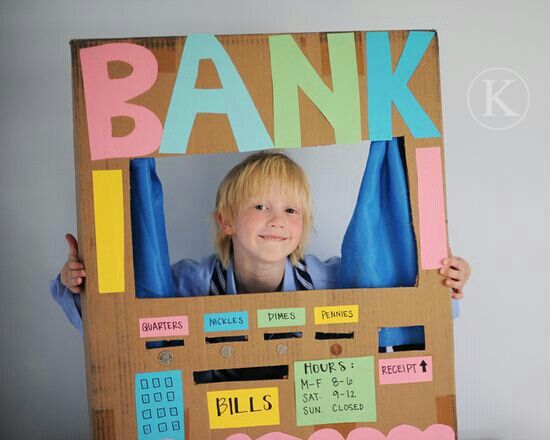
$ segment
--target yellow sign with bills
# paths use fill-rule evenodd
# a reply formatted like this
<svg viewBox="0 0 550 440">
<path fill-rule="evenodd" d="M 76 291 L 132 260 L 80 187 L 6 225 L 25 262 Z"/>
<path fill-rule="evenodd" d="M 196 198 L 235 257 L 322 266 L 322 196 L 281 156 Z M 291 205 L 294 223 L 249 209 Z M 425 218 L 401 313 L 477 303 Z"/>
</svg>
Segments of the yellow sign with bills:
<svg viewBox="0 0 550 440">
<path fill-rule="evenodd" d="M 217 429 L 262 426 L 276 425 L 280 424 L 278 387 L 269 387 L 267 388 L 259 388 L 213 391 L 207 393 L 207 398 L 210 426 L 211 429 Z"/>
</svg>

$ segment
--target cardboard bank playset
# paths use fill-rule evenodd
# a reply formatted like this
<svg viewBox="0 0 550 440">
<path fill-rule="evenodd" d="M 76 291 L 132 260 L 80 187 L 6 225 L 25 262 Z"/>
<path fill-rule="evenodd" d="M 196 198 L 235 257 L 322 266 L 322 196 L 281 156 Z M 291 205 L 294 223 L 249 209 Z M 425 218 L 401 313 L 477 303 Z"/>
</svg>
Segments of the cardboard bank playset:
<svg viewBox="0 0 550 440">
<path fill-rule="evenodd" d="M 93 439 L 110 440 L 208 440 L 369 440 L 456 439 L 452 311 L 450 295 L 437 271 L 448 252 L 444 185 L 442 119 L 437 33 L 430 31 L 355 32 L 331 33 L 165 37 L 72 41 L 75 145 L 79 248 L 89 276 L 82 302 L 89 407 Z M 130 159 L 146 156 L 169 160 L 176 155 L 250 151 L 388 140 L 399 136 L 404 146 L 412 218 L 418 258 L 417 286 L 398 288 L 347 289 L 181 298 L 144 299 L 135 297 L 129 167 Z M 409 349 L 381 351 L 380 335 L 383 330 L 405 327 L 420 328 L 424 344 Z M 238 381 L 197 381 L 203 371 L 241 371 Z M 278 377 L 253 380 L 255 371 L 283 371 Z"/>
</svg>

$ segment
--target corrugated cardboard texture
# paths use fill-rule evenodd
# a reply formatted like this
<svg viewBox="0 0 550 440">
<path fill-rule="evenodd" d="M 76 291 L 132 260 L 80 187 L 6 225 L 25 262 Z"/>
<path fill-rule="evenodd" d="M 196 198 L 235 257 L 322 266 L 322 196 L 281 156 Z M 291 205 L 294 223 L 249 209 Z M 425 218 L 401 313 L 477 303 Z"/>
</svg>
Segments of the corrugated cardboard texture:
<svg viewBox="0 0 550 440">
<path fill-rule="evenodd" d="M 280 431 L 305 439 L 317 429 L 332 427 L 345 435 L 355 427 L 370 426 L 386 434 L 397 425 L 408 424 L 424 429 L 435 423 L 448 424 L 456 431 L 454 412 L 454 381 L 453 336 L 450 296 L 436 270 L 419 271 L 418 288 L 358 289 L 293 293 L 245 295 L 183 299 L 135 299 L 130 216 L 128 159 L 91 160 L 79 52 L 81 48 L 121 41 L 142 45 L 152 51 L 159 64 L 158 79 L 151 89 L 131 101 L 153 111 L 164 124 L 180 59 L 186 37 L 72 41 L 75 151 L 76 163 L 79 249 L 88 273 L 86 291 L 82 298 L 89 406 L 93 439 L 137 439 L 134 381 L 136 373 L 177 370 L 182 372 L 186 438 L 194 440 L 221 440 L 241 431 L 254 439 L 268 432 Z M 296 427 L 293 361 L 300 360 L 333 359 L 373 355 L 377 371 L 377 360 L 420 355 L 433 357 L 433 382 L 381 386 L 376 376 L 377 422 Z M 124 196 L 125 292 L 98 295 L 96 248 L 93 214 L 92 170 L 122 170 Z M 210 430 L 206 396 L 207 391 L 259 387 L 278 387 L 281 402 L 279 426 Z M 218 36 L 240 74 L 272 139 L 274 134 L 272 93 L 268 35 Z M 172 353 L 173 359 L 169 365 L 160 364 L 158 350 L 147 350 L 139 334 L 139 318 L 175 315 L 189 315 L 189 336 L 184 336 L 185 346 L 164 349 Z M 435 36 L 409 83 L 409 87 L 442 134 L 442 124 L 437 35 Z M 226 115 L 200 114 L 195 121 L 188 148 L 190 154 L 238 151 Z M 281 364 L 289 365 L 289 378 L 281 380 L 194 385 L 193 371 Z M 206 344 L 202 318 L 204 313 L 247 310 L 251 319 L 248 332 L 248 341 L 224 344 Z M 303 338 L 281 341 L 263 340 L 264 329 L 257 329 L 256 310 L 282 307 L 306 307 L 306 326 L 285 327 L 278 331 L 303 331 Z M 378 327 L 425 325 L 426 350 L 398 353 L 378 353 Z M 415 139 L 394 106 L 393 111 L 393 136 L 404 136 L 414 225 L 418 232 L 418 215 L 415 148 L 443 146 L 443 138 Z M 304 94 L 300 92 L 300 114 L 303 146 L 334 144 L 334 131 L 323 115 Z M 326 33 L 292 34 L 300 48 L 327 85 L 332 85 Z M 359 323 L 314 326 L 313 307 L 358 304 L 360 316 Z M 355 32 L 358 65 L 362 136 L 368 139 L 364 32 Z M 215 88 L 221 85 L 212 61 L 205 60 L 200 63 L 196 87 Z M 341 350 L 330 350 L 335 341 L 315 340 L 315 331 L 354 332 L 355 338 L 338 340 Z M 407 39 L 408 31 L 392 31 L 390 37 L 394 68 Z M 113 118 L 113 134 L 122 136 L 133 130 L 131 118 Z M 129 73 L 127 64 L 114 62 L 109 65 L 110 78 L 123 77 Z M 235 349 L 231 357 L 221 357 L 220 348 L 228 344 Z M 275 347 L 282 341 L 289 349 L 280 355 Z"/>
</svg>

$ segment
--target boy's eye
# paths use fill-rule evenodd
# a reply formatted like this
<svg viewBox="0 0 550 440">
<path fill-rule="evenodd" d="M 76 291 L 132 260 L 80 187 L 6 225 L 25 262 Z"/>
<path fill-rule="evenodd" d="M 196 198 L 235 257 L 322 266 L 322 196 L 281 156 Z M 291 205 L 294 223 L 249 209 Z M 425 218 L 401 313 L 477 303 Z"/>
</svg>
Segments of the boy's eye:
<svg viewBox="0 0 550 440">
<path fill-rule="evenodd" d="M 297 210 L 293 208 L 287 208 L 286 211 L 288 213 L 293 214 L 297 213 Z"/>
<path fill-rule="evenodd" d="M 256 206 L 255 204 L 255 209 L 258 210 L 264 210 L 268 208 L 265 205 L 261 204 L 257 204 Z"/>
</svg>

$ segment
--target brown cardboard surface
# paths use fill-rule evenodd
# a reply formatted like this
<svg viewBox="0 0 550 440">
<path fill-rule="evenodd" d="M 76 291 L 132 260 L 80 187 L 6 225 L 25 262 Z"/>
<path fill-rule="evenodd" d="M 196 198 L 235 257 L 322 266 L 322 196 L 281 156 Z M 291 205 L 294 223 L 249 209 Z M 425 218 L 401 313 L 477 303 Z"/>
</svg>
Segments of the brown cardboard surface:
<svg viewBox="0 0 550 440">
<path fill-rule="evenodd" d="M 385 434 L 399 425 L 409 424 L 422 430 L 437 423 L 449 424 L 456 433 L 452 316 L 449 293 L 436 270 L 419 271 L 418 287 L 412 288 L 330 290 L 311 292 L 163 299 L 135 299 L 130 216 L 128 158 L 91 161 L 79 52 L 81 48 L 122 41 L 141 45 L 152 51 L 159 64 L 159 75 L 153 87 L 131 101 L 152 110 L 164 124 L 185 37 L 158 37 L 121 40 L 78 40 L 72 42 L 75 158 L 80 256 L 89 273 L 82 303 L 88 396 L 92 437 L 96 439 L 137 439 L 135 377 L 139 373 L 178 370 L 182 371 L 186 440 L 222 440 L 235 433 L 245 433 L 253 439 L 270 432 L 279 431 L 305 439 L 316 430 L 333 427 L 343 435 L 360 426 L 374 427 Z M 333 359 L 373 355 L 376 372 L 378 359 L 420 356 L 433 357 L 433 382 L 381 386 L 375 373 L 377 421 L 372 423 L 349 423 L 296 427 L 293 362 L 299 360 Z M 125 292 L 98 295 L 96 248 L 93 215 L 92 170 L 119 169 L 123 170 L 125 226 Z M 210 430 L 206 398 L 208 390 L 278 387 L 280 399 L 280 425 Z M 218 37 L 239 72 L 270 136 L 274 137 L 273 110 L 268 35 L 238 35 Z M 436 34 L 408 86 L 439 130 L 443 134 L 437 39 Z M 199 154 L 238 151 L 226 115 L 200 114 L 195 121 L 188 147 L 188 154 Z M 189 315 L 189 335 L 165 339 L 184 339 L 185 346 L 153 350 L 145 350 L 145 340 L 140 338 L 138 322 L 141 317 Z M 289 379 L 194 385 L 193 371 L 281 364 L 289 365 Z M 249 329 L 231 334 L 246 334 L 249 341 L 220 344 L 206 344 L 202 318 L 204 313 L 244 310 L 249 312 Z M 418 212 L 415 155 L 415 148 L 443 146 L 443 138 L 415 139 L 394 106 L 393 113 L 393 136 L 405 136 L 406 155 L 414 228 L 418 231 Z M 425 325 L 426 347 L 424 351 L 378 353 L 378 327 Z M 303 146 L 334 144 L 334 130 L 312 101 L 300 91 L 300 115 Z M 326 32 L 292 35 L 309 61 L 329 87 L 331 82 Z M 305 326 L 268 329 L 257 329 L 256 310 L 283 307 L 305 307 L 307 320 Z M 358 324 L 314 325 L 313 310 L 314 306 L 358 304 L 360 317 Z M 365 32 L 355 32 L 361 104 L 361 123 L 363 139 L 368 139 L 365 52 Z M 217 88 L 220 84 L 215 67 L 211 62 L 201 61 L 196 87 Z M 389 32 L 394 68 L 404 46 L 409 31 Z M 303 338 L 278 341 L 262 339 L 265 331 L 302 331 Z M 315 331 L 354 332 L 354 340 L 315 340 Z M 113 135 L 122 137 L 134 129 L 131 118 L 114 118 Z M 110 63 L 109 68 L 111 78 L 123 77 L 129 73 L 126 63 Z M 173 357 L 169 366 L 159 363 L 160 351 L 170 351 Z M 221 357 L 220 349 L 229 344 L 234 351 L 231 357 Z M 336 342 L 342 347 L 341 353 L 335 356 L 329 348 Z M 276 349 L 281 342 L 289 348 L 285 354 L 279 354 Z M 152 156 L 167 157 L 157 151 Z"/>
</svg>

